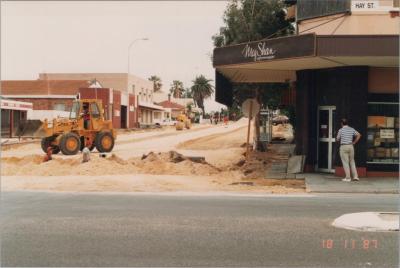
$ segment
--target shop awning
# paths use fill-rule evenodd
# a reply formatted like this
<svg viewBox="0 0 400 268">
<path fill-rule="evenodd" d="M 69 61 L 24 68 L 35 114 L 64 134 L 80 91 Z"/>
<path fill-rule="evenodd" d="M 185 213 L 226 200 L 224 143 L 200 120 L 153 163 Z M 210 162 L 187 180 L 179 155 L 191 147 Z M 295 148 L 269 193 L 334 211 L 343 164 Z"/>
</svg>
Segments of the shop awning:
<svg viewBox="0 0 400 268">
<path fill-rule="evenodd" d="M 33 104 L 29 102 L 25 102 L 13 100 L 5 99 L 1 98 L 0 101 L 0 105 L 1 109 L 16 110 L 28 111 L 33 109 Z"/>
<path fill-rule="evenodd" d="M 325 35 L 306 34 L 302 35 L 263 40 L 214 49 L 213 64 L 216 69 L 217 73 L 219 73 L 231 82 L 238 83 L 252 83 L 275 82 L 296 81 L 296 70 L 327 68 L 345 66 L 398 67 L 399 57 L 399 37 L 395 35 Z"/>
<path fill-rule="evenodd" d="M 138 106 L 146 109 L 155 110 L 165 111 L 163 110 L 165 109 L 161 106 L 150 103 L 144 102 L 139 102 Z"/>
</svg>

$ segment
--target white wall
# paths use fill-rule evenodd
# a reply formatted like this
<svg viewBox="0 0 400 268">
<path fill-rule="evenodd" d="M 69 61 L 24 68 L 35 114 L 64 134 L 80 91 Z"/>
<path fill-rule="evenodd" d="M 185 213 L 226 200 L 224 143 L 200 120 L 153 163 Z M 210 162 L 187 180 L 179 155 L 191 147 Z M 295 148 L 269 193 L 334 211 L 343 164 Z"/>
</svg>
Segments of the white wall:
<svg viewBox="0 0 400 268">
<path fill-rule="evenodd" d="M 168 100 L 168 94 L 167 92 L 159 91 L 158 92 L 154 92 L 153 97 L 154 102 L 157 103 L 158 103 Z"/>
<path fill-rule="evenodd" d="M 42 121 L 47 118 L 48 120 L 52 120 L 54 118 L 60 117 L 64 117 L 68 118 L 70 113 L 71 112 L 66 111 L 48 110 L 29 110 L 27 114 L 27 119 L 36 120 L 42 120 Z"/>
</svg>

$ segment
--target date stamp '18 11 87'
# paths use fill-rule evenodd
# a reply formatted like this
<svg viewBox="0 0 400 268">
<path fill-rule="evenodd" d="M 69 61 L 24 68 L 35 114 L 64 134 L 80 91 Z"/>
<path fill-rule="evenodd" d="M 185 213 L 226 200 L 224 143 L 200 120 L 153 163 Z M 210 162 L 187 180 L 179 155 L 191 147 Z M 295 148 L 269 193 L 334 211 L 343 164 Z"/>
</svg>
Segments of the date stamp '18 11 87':
<svg viewBox="0 0 400 268">
<path fill-rule="evenodd" d="M 326 239 L 322 240 L 322 248 L 325 249 L 332 249 L 336 248 L 336 249 L 340 248 L 345 249 L 353 249 L 353 250 L 357 249 L 364 250 L 377 249 L 378 247 L 378 240 L 374 239 L 348 239 L 336 241 L 332 239 Z"/>
</svg>

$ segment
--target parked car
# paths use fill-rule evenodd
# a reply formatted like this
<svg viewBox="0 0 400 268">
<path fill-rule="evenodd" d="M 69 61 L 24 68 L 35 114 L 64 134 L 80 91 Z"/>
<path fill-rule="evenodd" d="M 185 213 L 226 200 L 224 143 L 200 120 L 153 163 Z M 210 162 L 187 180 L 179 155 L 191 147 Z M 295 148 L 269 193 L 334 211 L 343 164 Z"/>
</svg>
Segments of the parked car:
<svg viewBox="0 0 400 268">
<path fill-rule="evenodd" d="M 158 119 L 155 119 L 154 122 L 156 126 L 175 126 L 177 121 L 175 120 L 169 119 L 171 118 L 167 118 L 162 120 Z"/>
</svg>

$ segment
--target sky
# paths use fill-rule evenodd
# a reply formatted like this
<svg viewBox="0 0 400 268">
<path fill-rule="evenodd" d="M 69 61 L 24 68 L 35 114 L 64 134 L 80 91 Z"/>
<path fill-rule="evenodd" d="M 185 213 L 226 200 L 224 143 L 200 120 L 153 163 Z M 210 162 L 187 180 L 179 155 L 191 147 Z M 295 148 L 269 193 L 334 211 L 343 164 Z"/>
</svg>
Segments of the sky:
<svg viewBox="0 0 400 268">
<path fill-rule="evenodd" d="M 1 80 L 24 80 L 37 79 L 40 72 L 59 73 L 99 72 L 108 73 L 126 73 L 128 69 L 128 46 L 135 39 L 146 38 L 150 40 L 135 42 L 130 51 L 130 73 L 145 78 L 156 75 L 162 78 L 164 91 L 168 91 L 173 80 L 181 80 L 185 87 L 190 87 L 195 76 L 202 74 L 216 82 L 211 60 L 213 46 L 211 38 L 223 24 L 222 16 L 228 1 L 145 1 L 117 2 L 113 1 L 69 2 L 11 2 L 1 2 Z M 206 104 L 206 111 L 219 110 L 222 106 L 209 99 Z"/>
</svg>

